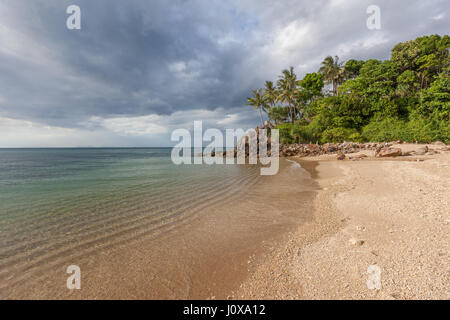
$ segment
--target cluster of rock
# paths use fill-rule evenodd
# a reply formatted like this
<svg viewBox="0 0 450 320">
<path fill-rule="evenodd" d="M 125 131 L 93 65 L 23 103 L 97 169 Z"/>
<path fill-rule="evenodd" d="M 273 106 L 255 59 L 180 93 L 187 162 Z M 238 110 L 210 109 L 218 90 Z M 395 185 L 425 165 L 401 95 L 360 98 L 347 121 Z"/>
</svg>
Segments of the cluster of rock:
<svg viewBox="0 0 450 320">
<path fill-rule="evenodd" d="M 285 156 L 317 156 L 325 154 L 346 154 L 359 152 L 365 150 L 371 150 L 378 151 L 382 149 L 391 147 L 393 143 L 363 143 L 346 142 L 339 144 L 331 143 L 327 143 L 322 145 L 314 144 L 302 144 L 280 145 L 280 155 Z"/>
<path fill-rule="evenodd" d="M 373 151 L 376 157 L 390 157 L 414 155 L 429 155 L 439 152 L 435 149 L 431 150 L 426 145 L 414 147 L 412 150 L 404 151 L 400 148 L 394 146 L 403 143 L 399 141 L 394 142 L 376 143 L 363 143 L 345 142 L 340 144 L 328 143 L 322 145 L 314 144 L 302 144 L 280 145 L 280 155 L 288 157 L 291 156 L 299 156 L 303 157 L 310 156 L 317 156 L 327 154 L 337 154 L 337 159 L 342 160 L 346 158 L 345 154 L 357 153 L 366 150 Z M 433 144 L 441 147 L 440 150 L 445 151 L 450 151 L 449 147 L 443 143 L 438 141 Z M 355 155 L 354 158 L 358 158 L 366 157 L 366 154 Z"/>
</svg>

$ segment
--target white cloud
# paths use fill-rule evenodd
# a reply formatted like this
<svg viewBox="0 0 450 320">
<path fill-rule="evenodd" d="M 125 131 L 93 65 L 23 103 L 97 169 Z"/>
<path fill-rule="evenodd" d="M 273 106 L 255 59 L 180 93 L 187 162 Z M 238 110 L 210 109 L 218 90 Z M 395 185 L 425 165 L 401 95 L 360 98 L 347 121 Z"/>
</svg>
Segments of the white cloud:
<svg viewBox="0 0 450 320">
<path fill-rule="evenodd" d="M 441 20 L 445 18 L 445 12 L 443 12 L 437 15 L 432 17 L 433 20 Z"/>
<path fill-rule="evenodd" d="M 108 134 L 104 132 L 96 132 L 80 129 L 76 129 L 51 126 L 31 121 L 22 120 L 0 117 L 0 147 L 64 147 L 87 146 L 103 146 L 108 143 Z"/>
<path fill-rule="evenodd" d="M 88 126 L 95 124 L 100 126 L 112 132 L 122 135 L 129 135 L 138 136 L 147 135 L 167 133 L 168 129 L 167 127 L 160 124 L 163 123 L 162 116 L 154 115 L 146 115 L 148 116 L 128 117 L 116 117 L 106 118 L 96 117 L 91 117 L 87 123 Z"/>
<path fill-rule="evenodd" d="M 370 49 L 381 45 L 387 43 L 389 41 L 385 35 L 382 31 L 375 31 L 370 36 L 361 38 L 350 42 L 345 42 L 339 45 L 335 50 L 336 54 L 340 56 L 351 56 L 353 52 L 360 50 L 361 48 L 366 49 Z"/>
<path fill-rule="evenodd" d="M 225 118 L 218 121 L 216 122 L 220 125 L 232 125 L 238 123 L 240 119 L 240 115 L 238 114 L 229 114 L 225 116 Z"/>
<path fill-rule="evenodd" d="M 290 23 L 286 26 L 275 32 L 275 40 L 273 43 L 273 49 L 277 50 L 281 52 L 288 52 L 293 50 L 298 49 L 303 46 L 314 45 L 314 34 L 312 31 L 312 24 L 304 22 L 297 20 Z"/>
</svg>

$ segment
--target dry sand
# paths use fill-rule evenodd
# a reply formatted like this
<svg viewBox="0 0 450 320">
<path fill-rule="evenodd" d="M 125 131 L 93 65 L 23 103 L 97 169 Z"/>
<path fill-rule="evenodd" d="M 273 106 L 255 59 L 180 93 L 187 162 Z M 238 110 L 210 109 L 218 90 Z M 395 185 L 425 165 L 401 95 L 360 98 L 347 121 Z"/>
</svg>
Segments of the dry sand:
<svg viewBox="0 0 450 320">
<path fill-rule="evenodd" d="M 303 224 L 296 231 L 289 234 L 288 239 L 257 262 L 258 266 L 249 278 L 233 293 L 232 298 L 257 299 L 450 299 L 450 265 L 449 261 L 450 247 L 450 152 L 440 150 L 441 154 L 380 159 L 369 157 L 359 161 L 337 161 L 334 156 L 323 156 L 301 160 L 303 166 L 312 160 L 319 162 L 312 173 L 320 187 L 314 202 L 315 212 L 314 221 Z M 369 266 L 377 266 L 381 272 L 381 288 L 370 290 L 367 285 L 368 278 L 373 276 L 368 271 Z M 408 150 L 415 147 L 403 144 L 402 148 Z"/>
</svg>

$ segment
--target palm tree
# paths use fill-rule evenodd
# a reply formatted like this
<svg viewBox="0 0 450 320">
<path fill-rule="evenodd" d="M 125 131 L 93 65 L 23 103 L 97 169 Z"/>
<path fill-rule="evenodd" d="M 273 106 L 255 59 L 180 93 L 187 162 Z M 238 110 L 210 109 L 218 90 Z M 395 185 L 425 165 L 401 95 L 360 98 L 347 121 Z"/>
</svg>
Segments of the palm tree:
<svg viewBox="0 0 450 320">
<path fill-rule="evenodd" d="M 259 109 L 262 126 L 264 126 L 264 123 L 262 113 L 263 109 L 265 111 L 267 107 L 266 100 L 263 94 L 262 89 L 257 89 L 259 90 L 253 90 L 252 93 L 253 97 L 247 98 L 247 101 L 246 105 L 253 106 L 255 110 L 256 109 Z"/>
<path fill-rule="evenodd" d="M 269 108 L 269 112 L 271 108 L 275 106 L 276 100 L 278 95 L 278 91 L 273 82 L 271 81 L 266 81 L 265 84 L 264 92 L 264 96 L 263 96 L 266 100 L 268 104 Z M 269 115 L 269 120 L 268 120 L 270 123 L 270 117 Z"/>
<path fill-rule="evenodd" d="M 344 81 L 344 72 L 343 63 L 339 61 L 339 57 L 336 55 L 334 59 L 332 56 L 327 56 L 323 61 L 319 70 L 324 76 L 324 80 L 329 84 L 331 83 L 333 87 L 333 95 L 337 96 L 338 92 L 337 89 L 340 84 Z"/>
<path fill-rule="evenodd" d="M 278 95 L 277 89 L 274 85 L 272 81 L 266 81 L 265 83 L 265 87 L 264 96 L 267 101 L 272 108 L 275 105 L 276 99 Z"/>
<path fill-rule="evenodd" d="M 291 120 L 291 122 L 294 122 L 295 116 L 295 109 L 293 106 L 293 102 L 295 98 L 295 93 L 297 85 L 296 75 L 295 74 L 292 67 L 288 70 L 286 69 L 282 71 L 282 74 L 277 82 L 277 85 L 279 89 L 279 93 L 276 102 L 281 101 L 284 103 L 288 104 Z"/>
</svg>

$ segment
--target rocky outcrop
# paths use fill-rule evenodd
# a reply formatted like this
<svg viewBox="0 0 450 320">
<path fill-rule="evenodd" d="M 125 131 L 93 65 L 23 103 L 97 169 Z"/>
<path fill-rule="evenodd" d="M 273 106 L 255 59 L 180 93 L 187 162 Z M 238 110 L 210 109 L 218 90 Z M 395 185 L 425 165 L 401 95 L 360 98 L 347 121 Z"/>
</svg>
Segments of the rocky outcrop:
<svg viewBox="0 0 450 320">
<path fill-rule="evenodd" d="M 234 150 L 234 157 L 237 157 L 238 151 L 242 148 L 246 149 L 245 150 L 245 158 L 249 157 L 250 151 L 254 153 L 259 155 L 260 137 L 260 130 L 266 129 L 267 139 L 267 156 L 271 157 L 271 143 L 270 130 L 273 129 L 273 125 L 266 121 L 265 125 L 261 127 L 259 127 L 259 126 L 255 128 L 256 136 L 256 144 L 252 146 L 250 143 L 250 137 L 247 135 L 242 137 L 237 143 L 237 145 Z M 256 148 L 254 151 L 249 148 L 253 148 L 251 147 Z"/>
</svg>

